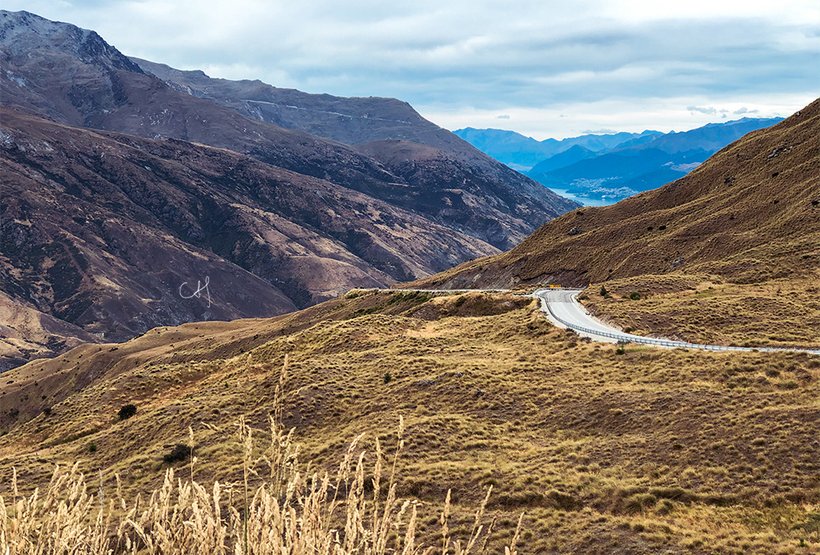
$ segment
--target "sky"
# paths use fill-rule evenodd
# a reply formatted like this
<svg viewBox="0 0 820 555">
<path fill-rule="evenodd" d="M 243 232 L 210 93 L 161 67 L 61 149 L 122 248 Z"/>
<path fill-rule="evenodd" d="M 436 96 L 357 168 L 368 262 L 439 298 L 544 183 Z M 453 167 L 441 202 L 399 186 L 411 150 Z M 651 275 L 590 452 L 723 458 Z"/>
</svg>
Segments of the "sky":
<svg viewBox="0 0 820 555">
<path fill-rule="evenodd" d="M 184 69 L 201 69 L 213 77 L 258 79 L 277 86 L 347 96 L 390 96 L 408 101 L 424 116 L 449 130 L 469 126 L 509 129 L 540 139 L 610 131 L 683 130 L 730 118 L 787 116 L 820 96 L 820 3 L 816 0 L 689 0 L 685 2 L 630 0 L 344 0 L 0 0 L 0 9 L 25 10 L 94 30 L 124 53 Z"/>
</svg>

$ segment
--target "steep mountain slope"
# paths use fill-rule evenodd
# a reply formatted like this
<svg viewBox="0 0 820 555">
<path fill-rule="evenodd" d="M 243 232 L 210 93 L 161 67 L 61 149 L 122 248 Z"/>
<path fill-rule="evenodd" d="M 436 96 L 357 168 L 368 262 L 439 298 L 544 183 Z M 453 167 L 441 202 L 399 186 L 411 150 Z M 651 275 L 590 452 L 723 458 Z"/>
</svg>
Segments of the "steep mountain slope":
<svg viewBox="0 0 820 555">
<path fill-rule="evenodd" d="M 2 180 L 2 288 L 9 311 L 20 316 L 20 326 L 3 333 L 3 367 L 32 356 L 57 352 L 82 339 L 122 340 L 160 324 L 175 324 L 196 319 L 270 315 L 316 303 L 355 286 L 374 286 L 421 277 L 473 258 L 513 246 L 542 222 L 576 205 L 471 148 L 468 144 L 417 115 L 407 104 L 388 99 L 343 99 L 285 91 L 257 83 L 264 94 L 284 94 L 288 101 L 358 113 L 363 121 L 375 110 L 378 124 L 356 130 L 345 119 L 339 124 L 324 109 L 309 118 L 289 118 L 289 130 L 238 108 L 225 99 L 198 97 L 145 71 L 93 32 L 21 12 L 0 11 L 0 162 Z M 208 276 L 219 301 L 206 310 L 199 299 L 182 299 L 176 288 L 182 283 L 194 284 Z M 412 123 L 403 131 L 383 121 L 392 109 Z M 354 135 L 374 141 L 353 147 L 327 137 L 352 140 Z M 227 92 L 250 84 L 215 80 Z M 393 132 L 431 145 L 389 139 Z"/>
<path fill-rule="evenodd" d="M 371 187 L 363 191 L 408 209 L 419 211 L 446 225 L 456 224 L 462 229 L 502 249 L 510 248 L 524 238 L 521 232 L 538 219 L 541 211 L 553 216 L 573 208 L 575 204 L 560 197 L 531 180 L 492 159 L 453 134 L 424 119 L 407 103 L 387 98 L 345 98 L 277 88 L 259 81 L 235 81 L 211 78 L 200 71 L 181 71 L 165 65 L 132 58 L 143 70 L 157 76 L 174 89 L 199 98 L 204 98 L 235 110 L 246 117 L 348 144 L 381 163 L 400 181 L 407 183 L 409 187 Z"/>
<path fill-rule="evenodd" d="M 753 283 L 782 277 L 807 276 L 820 267 L 820 113 L 820 101 L 816 101 L 778 125 L 752 133 L 724 149 L 687 176 L 657 190 L 644 193 L 608 207 L 582 209 L 566 215 L 543 226 L 519 246 L 505 254 L 468 263 L 423 282 L 427 285 L 446 286 L 533 285 L 555 280 L 567 285 L 583 285 L 615 278 L 676 272 L 715 274 L 737 283 Z"/>
<path fill-rule="evenodd" d="M 465 155 L 481 156 L 476 150 L 453 134 L 424 119 L 407 103 L 396 99 L 373 97 L 346 98 L 325 94 L 312 94 L 293 89 L 278 88 L 257 80 L 232 80 L 212 78 L 201 71 L 183 71 L 166 65 L 137 58 L 131 58 L 143 71 L 153 74 L 175 89 L 200 98 L 205 98 L 231 108 L 251 119 L 262 121 L 286 128 L 304 131 L 317 136 L 352 145 L 388 139 L 410 141 Z"/>
<path fill-rule="evenodd" d="M 406 208 L 418 197 L 437 198 L 442 206 L 452 191 L 433 176 L 426 180 L 389 173 L 377 162 L 334 140 L 323 139 L 296 129 L 286 129 L 259 119 L 254 112 L 245 117 L 231 105 L 189 94 L 146 72 L 94 33 L 68 24 L 52 22 L 25 12 L 0 12 L 0 103 L 28 110 L 71 125 L 123 132 L 151 138 L 169 137 L 230 149 L 295 172 L 324 179 L 384 200 L 401 199 Z M 468 178 L 459 188 L 476 193 L 469 203 L 461 204 L 463 222 L 480 222 L 485 211 L 498 210 L 493 216 L 505 231 L 499 236 L 497 226 L 464 228 L 465 232 L 503 249 L 513 246 L 542 222 L 574 207 L 574 203 L 560 197 L 531 180 L 486 157 L 456 137 L 417 116 L 412 126 L 417 140 L 430 140 L 437 149 L 446 148 L 446 153 Z M 395 128 L 388 126 L 362 136 L 368 139 L 391 139 Z M 448 226 L 450 220 L 436 208 L 422 214 Z M 404 112 L 413 111 L 406 104 L 388 100 L 380 103 L 400 107 Z M 506 201 L 499 203 L 494 191 L 504 190 Z M 349 121 L 335 122 L 344 134 Z M 417 161 L 415 167 L 423 173 L 424 161 Z M 321 125 L 325 131 L 334 127 L 327 121 Z M 305 129 L 316 131 L 315 126 L 305 124 Z M 275 88 L 259 84 L 265 91 Z M 424 206 L 435 207 L 432 201 Z"/>
<path fill-rule="evenodd" d="M 612 149 L 601 152 L 596 156 L 581 156 L 574 164 L 565 164 L 562 159 L 547 158 L 526 173 L 543 184 L 566 191 L 583 199 L 614 202 L 643 191 L 655 188 L 684 176 L 718 150 L 752 131 L 777 124 L 782 118 L 756 119 L 744 118 L 735 121 L 704 126 L 690 131 L 657 135 L 649 140 L 645 137 L 625 142 Z"/>
<path fill-rule="evenodd" d="M 382 286 L 448 268 L 457 261 L 494 251 L 488 244 L 378 200 L 319 179 L 296 174 L 229 151 L 173 140 L 154 140 L 82 130 L 0 108 L 0 175 L 2 179 L 0 288 L 9 295 L 69 324 L 108 340 L 123 340 L 160 324 L 278 314 L 332 297 L 355 286 Z M 193 293 L 178 290 L 185 281 L 190 286 L 209 277 L 211 301 L 181 298 Z"/>
</svg>

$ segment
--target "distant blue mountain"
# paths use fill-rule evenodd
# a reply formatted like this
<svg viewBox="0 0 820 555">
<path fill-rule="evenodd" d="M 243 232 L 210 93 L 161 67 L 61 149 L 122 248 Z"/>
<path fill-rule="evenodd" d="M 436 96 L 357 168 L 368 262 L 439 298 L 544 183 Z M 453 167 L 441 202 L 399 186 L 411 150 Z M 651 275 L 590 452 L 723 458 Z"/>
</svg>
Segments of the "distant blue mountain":
<svg viewBox="0 0 820 555">
<path fill-rule="evenodd" d="M 536 165 L 540 173 L 546 173 L 560 169 L 572 165 L 581 161 L 597 157 L 599 154 L 592 150 L 583 146 L 575 145 L 568 149 L 558 153 L 540 162 Z"/>
<path fill-rule="evenodd" d="M 587 135 L 559 141 L 554 139 L 539 141 L 510 131 L 465 129 L 454 132 L 485 152 L 547 186 L 584 203 L 591 204 L 612 203 L 642 191 L 652 189 L 684 176 L 717 151 L 752 131 L 779 123 L 783 118 L 744 118 L 734 121 L 709 124 L 691 131 L 663 133 L 649 130 L 639 134 L 623 133 L 604 135 Z M 541 159 L 532 164 L 541 155 Z"/>
<path fill-rule="evenodd" d="M 560 140 L 550 138 L 540 141 L 512 131 L 496 129 L 485 129 L 465 128 L 454 131 L 455 134 L 485 153 L 519 171 L 526 171 L 545 159 L 568 150 L 574 146 L 580 146 L 592 152 L 598 152 L 608 150 L 627 142 L 654 138 L 662 133 L 655 131 L 645 131 L 641 133 L 628 133 L 624 132 L 599 135 L 591 134 Z"/>
</svg>

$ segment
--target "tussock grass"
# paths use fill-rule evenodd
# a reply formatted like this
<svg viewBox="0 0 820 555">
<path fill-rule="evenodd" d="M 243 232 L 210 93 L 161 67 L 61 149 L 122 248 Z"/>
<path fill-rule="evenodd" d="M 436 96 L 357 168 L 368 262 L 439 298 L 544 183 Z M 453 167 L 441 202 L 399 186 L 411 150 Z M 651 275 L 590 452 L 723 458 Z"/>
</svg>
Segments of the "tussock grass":
<svg viewBox="0 0 820 555">
<path fill-rule="evenodd" d="M 253 428 L 255 465 L 249 466 L 249 499 L 270 473 L 262 458 L 269 442 L 267 415 L 277 413 L 283 357 L 289 355 L 282 419 L 300 446 L 297 459 L 334 478 L 352 439 L 365 432 L 357 453 L 366 448 L 365 491 L 371 494 L 376 437 L 387 454 L 396 451 L 395 421 L 403 414 L 405 443 L 396 470 L 397 498 L 417 500 L 416 543 L 441 549 L 441 508 L 450 490 L 450 536 L 466 542 L 488 487 L 494 488 L 486 509 L 495 521 L 486 553 L 504 553 L 524 512 L 518 551 L 531 554 L 622 553 L 632 555 L 711 553 L 802 555 L 820 549 L 817 428 L 820 393 L 820 358 L 794 353 L 714 353 L 629 346 L 618 356 L 616 346 L 591 343 L 551 326 L 533 304 L 520 305 L 514 296 L 472 294 L 435 297 L 420 305 L 386 304 L 391 293 L 369 293 L 353 300 L 327 303 L 277 319 L 188 325 L 159 331 L 119 346 L 119 351 L 76 350 L 61 357 L 12 371 L 0 386 L 0 428 L 9 430 L 0 442 L 0 493 L 11 503 L 9 480 L 16 466 L 21 491 L 29 497 L 37 485 L 45 491 L 56 463 L 67 470 L 77 460 L 91 490 L 98 490 L 98 469 L 103 471 L 106 504 L 113 496 L 114 474 L 122 475 L 121 492 L 127 500 L 161 489 L 168 465 L 162 458 L 175 444 L 190 443 L 188 424 L 196 431 L 194 477 L 210 490 L 217 480 L 237 507 L 243 507 L 243 449 L 235 434 L 241 417 Z M 659 294 L 631 286 L 622 292 L 641 291 L 641 301 L 622 300 L 638 307 Z M 116 412 L 127 402 L 140 407 L 131 419 L 120 421 Z M 188 458 L 174 463 L 177 478 L 190 478 Z M 350 318 L 353 311 L 380 304 L 376 313 Z M 2 420 L 12 407 L 21 410 L 17 420 Z M 49 416 L 41 414 L 44 405 L 54 408 Z"/>
<path fill-rule="evenodd" d="M 704 274 L 694 275 L 675 274 L 642 276 L 608 281 L 606 285 L 607 295 L 599 294 L 596 286 L 588 288 L 586 305 L 598 316 L 623 328 L 629 328 L 637 333 L 674 338 L 695 342 L 748 346 L 767 346 L 820 347 L 820 279 L 820 272 L 816 271 L 807 276 L 800 276 L 749 284 L 728 282 L 715 275 Z"/>
<path fill-rule="evenodd" d="M 450 491 L 446 498 L 439 518 L 441 545 L 425 546 L 417 540 L 418 502 L 401 499 L 397 493 L 397 462 L 404 445 L 402 419 L 392 461 L 387 460 L 377 437 L 372 462 L 360 446 L 362 435 L 352 441 L 335 474 L 313 470 L 310 465 L 300 465 L 292 431 L 282 426 L 281 389 L 286 373 L 283 369 L 273 414 L 270 418 L 269 442 L 260 456 L 254 437 L 260 434 L 240 418 L 237 435 L 242 452 L 241 482 L 197 482 L 194 432 L 190 427 L 188 468 L 166 470 L 162 486 L 129 502 L 122 493 L 120 477 L 116 475 L 109 489 L 100 475 L 100 485 L 96 493 L 76 465 L 69 468 L 57 466 L 47 487 L 22 496 L 15 469 L 12 476 L 10 497 L 0 495 L 0 553 L 7 555 L 76 554 L 252 554 L 329 555 L 436 554 L 463 555 L 485 553 L 494 523 L 483 523 L 491 488 L 477 509 L 471 531 L 464 541 L 450 537 Z M 522 519 L 504 553 L 516 555 Z"/>
</svg>

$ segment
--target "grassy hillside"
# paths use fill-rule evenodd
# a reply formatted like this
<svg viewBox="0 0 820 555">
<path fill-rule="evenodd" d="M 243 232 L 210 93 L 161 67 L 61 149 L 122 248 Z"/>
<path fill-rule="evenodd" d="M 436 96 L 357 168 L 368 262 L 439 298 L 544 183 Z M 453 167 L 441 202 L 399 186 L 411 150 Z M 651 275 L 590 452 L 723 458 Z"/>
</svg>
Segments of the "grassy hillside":
<svg viewBox="0 0 820 555">
<path fill-rule="evenodd" d="M 820 359 L 803 354 L 707 353 L 630 347 L 620 354 L 614 346 L 592 344 L 549 325 L 528 297 L 476 294 L 441 296 L 412 293 L 353 292 L 347 297 L 275 319 L 196 324 L 157 329 L 124 344 L 82 346 L 53 360 L 36 361 L 5 374 L 0 389 L 0 495 L 8 496 L 12 466 L 24 491 L 47 482 L 55 464 L 78 461 L 93 491 L 100 477 L 113 489 L 113 474 L 120 473 L 125 498 L 159 486 L 168 467 L 188 468 L 185 459 L 171 464 L 162 460 L 194 432 L 197 480 L 241 484 L 243 449 L 236 437 L 238 419 L 263 430 L 275 406 L 285 354 L 289 359 L 282 414 L 285 427 L 294 427 L 302 461 L 333 470 L 353 439 L 365 432 L 361 446 L 371 452 L 377 436 L 388 454 L 394 449 L 398 416 L 405 417 L 405 449 L 398 466 L 398 495 L 420 501 L 419 535 L 435 546 L 440 538 L 439 514 L 448 489 L 452 489 L 454 537 L 465 537 L 488 486 L 494 486 L 486 516 L 496 519 L 489 550 L 498 553 L 510 541 L 520 513 L 525 513 L 519 548 L 520 553 L 807 553 L 820 546 L 818 439 Z M 127 403 L 136 405 L 136 415 L 120 421 L 118 413 Z"/>
<path fill-rule="evenodd" d="M 449 288 L 511 287 L 527 291 L 546 283 L 588 287 L 589 308 L 599 316 L 636 331 L 703 342 L 754 345 L 818 345 L 820 255 L 820 99 L 774 127 L 751 133 L 713 156 L 693 173 L 660 189 L 632 197 L 612 206 L 577 210 L 546 224 L 510 252 L 473 261 L 417 282 L 414 286 Z M 621 293 L 605 300 L 596 294 L 601 286 Z M 634 293 L 639 293 L 640 301 L 624 303 Z"/>
<path fill-rule="evenodd" d="M 585 285 L 612 279 L 673 272 L 714 274 L 736 283 L 756 283 L 774 279 L 808 275 L 820 266 L 820 99 L 774 127 L 751 133 L 713 156 L 693 173 L 660 189 L 632 197 L 612 206 L 577 210 L 544 225 L 521 244 L 505 254 L 478 259 L 422 281 L 429 285 L 533 285 L 554 280 L 567 285 Z"/>
</svg>

